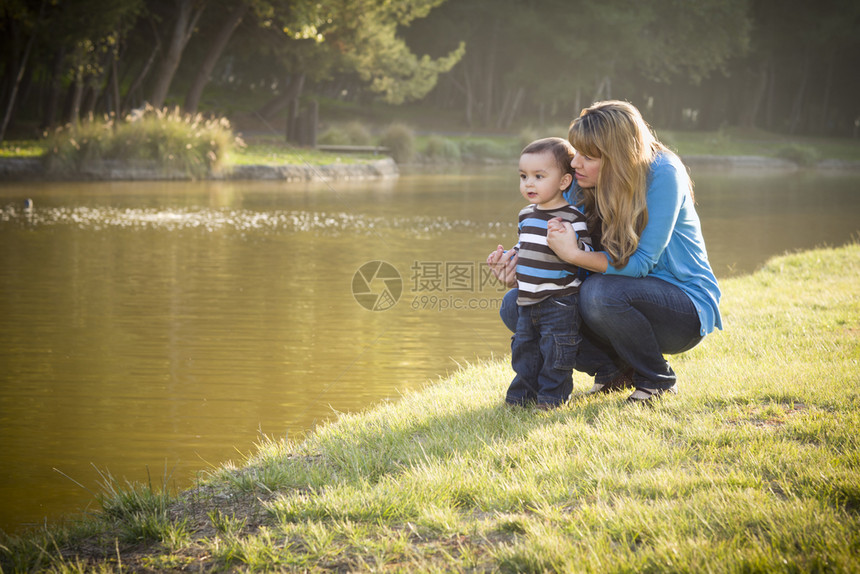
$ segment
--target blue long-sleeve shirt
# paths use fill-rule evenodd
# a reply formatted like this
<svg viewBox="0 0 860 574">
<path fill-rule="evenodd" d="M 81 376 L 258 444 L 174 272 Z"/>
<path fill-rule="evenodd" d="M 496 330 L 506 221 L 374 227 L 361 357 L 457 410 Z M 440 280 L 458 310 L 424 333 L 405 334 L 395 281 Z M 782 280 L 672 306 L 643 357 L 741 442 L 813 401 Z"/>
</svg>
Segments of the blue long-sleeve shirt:
<svg viewBox="0 0 860 574">
<path fill-rule="evenodd" d="M 716 328 L 722 329 L 721 317 L 719 311 L 720 290 L 708 259 L 699 218 L 694 206 L 694 202 L 688 190 L 686 171 L 679 158 L 671 153 L 660 153 L 651 165 L 646 196 L 648 221 L 641 235 L 637 249 L 630 258 L 626 266 L 618 268 L 609 263 L 605 274 L 635 277 L 656 277 L 679 287 L 690 297 L 696 308 L 700 321 L 702 335 L 708 334 Z"/>
</svg>

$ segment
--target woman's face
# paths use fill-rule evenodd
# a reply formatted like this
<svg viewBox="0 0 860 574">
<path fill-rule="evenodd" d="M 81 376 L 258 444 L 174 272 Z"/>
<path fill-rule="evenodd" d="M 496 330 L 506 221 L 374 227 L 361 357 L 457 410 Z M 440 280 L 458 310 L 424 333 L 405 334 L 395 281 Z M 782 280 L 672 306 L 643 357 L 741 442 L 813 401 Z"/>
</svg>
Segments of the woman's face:
<svg viewBox="0 0 860 574">
<path fill-rule="evenodd" d="M 577 182 L 581 188 L 594 188 L 597 184 L 598 176 L 602 162 L 602 158 L 594 158 L 584 155 L 577 150 L 571 162 L 571 166 L 575 171 L 575 177 Z"/>
</svg>

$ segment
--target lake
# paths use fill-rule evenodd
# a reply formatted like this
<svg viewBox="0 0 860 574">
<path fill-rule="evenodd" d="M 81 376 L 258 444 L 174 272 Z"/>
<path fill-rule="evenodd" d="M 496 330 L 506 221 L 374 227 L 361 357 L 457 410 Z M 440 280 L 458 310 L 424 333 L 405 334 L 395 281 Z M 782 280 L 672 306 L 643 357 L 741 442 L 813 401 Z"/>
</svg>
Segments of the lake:
<svg viewBox="0 0 860 574">
<path fill-rule="evenodd" d="M 198 474 L 230 460 L 240 463 L 262 436 L 296 438 L 340 413 L 361 410 L 424 386 L 466 363 L 507 354 L 510 337 L 496 316 L 501 294 L 482 262 L 496 244 L 512 245 L 516 238 L 515 217 L 522 205 L 514 166 L 498 168 L 466 168 L 442 173 L 408 172 L 393 180 L 320 183 L 255 182 L 0 183 L 0 528 L 9 531 L 90 508 L 106 477 L 180 489 L 192 486 Z M 713 267 L 720 278 L 751 272 L 771 256 L 792 250 L 847 243 L 860 231 L 860 173 L 738 171 L 695 168 L 696 198 Z M 575 387 L 590 387 L 584 376 L 575 374 Z M 35 209 L 24 212 L 23 199 L 32 198 Z"/>
</svg>

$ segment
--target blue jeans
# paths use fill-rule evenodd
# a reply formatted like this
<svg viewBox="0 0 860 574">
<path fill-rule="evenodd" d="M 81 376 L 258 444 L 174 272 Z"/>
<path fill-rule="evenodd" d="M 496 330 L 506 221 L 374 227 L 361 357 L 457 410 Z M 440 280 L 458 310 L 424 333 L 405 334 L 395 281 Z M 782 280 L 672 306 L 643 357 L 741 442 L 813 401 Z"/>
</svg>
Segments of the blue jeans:
<svg viewBox="0 0 860 574">
<path fill-rule="evenodd" d="M 607 383 L 631 367 L 635 372 L 633 378 L 635 386 L 653 389 L 667 389 L 676 383 L 676 375 L 662 355 L 680 353 L 690 349 L 702 340 L 698 315 L 692 301 L 679 287 L 653 277 L 638 278 L 593 274 L 582 283 L 579 294 L 582 339 L 577 357 L 576 370 L 594 376 L 594 383 Z M 500 311 L 504 323 L 509 329 L 517 325 L 516 288 L 505 295 Z"/>
<path fill-rule="evenodd" d="M 572 371 L 575 367 L 578 344 L 580 339 L 579 329 L 578 294 L 551 298 L 532 305 L 518 307 L 515 335 L 512 339 L 512 366 L 516 374 L 507 392 L 506 403 L 521 405 L 530 402 L 555 406 L 562 404 L 567 400 L 572 390 Z"/>
</svg>

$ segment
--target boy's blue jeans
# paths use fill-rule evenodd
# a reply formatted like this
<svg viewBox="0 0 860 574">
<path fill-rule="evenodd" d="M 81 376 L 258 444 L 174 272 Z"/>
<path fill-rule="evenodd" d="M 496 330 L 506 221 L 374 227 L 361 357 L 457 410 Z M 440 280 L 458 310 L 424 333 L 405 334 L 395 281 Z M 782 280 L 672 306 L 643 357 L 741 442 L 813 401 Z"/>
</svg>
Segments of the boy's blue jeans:
<svg viewBox="0 0 860 574">
<path fill-rule="evenodd" d="M 668 389 L 676 383 L 676 375 L 662 354 L 677 354 L 690 349 L 702 340 L 698 315 L 692 301 L 679 287 L 654 277 L 636 278 L 595 274 L 588 277 L 580 287 L 579 298 L 582 338 L 576 358 L 575 370 L 594 376 L 594 383 L 607 383 L 631 366 L 635 372 L 633 379 L 636 386 L 654 389 Z M 499 312 L 507 328 L 516 329 L 519 310 L 516 305 L 517 290 L 513 288 L 505 296 Z"/>
<path fill-rule="evenodd" d="M 567 400 L 572 390 L 572 371 L 575 367 L 579 336 L 578 294 L 552 297 L 536 304 L 518 307 L 515 334 L 512 340 L 512 366 L 516 374 L 507 392 L 506 403 L 521 405 L 530 402 L 555 406 L 562 404 Z"/>
</svg>

